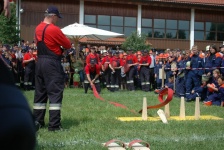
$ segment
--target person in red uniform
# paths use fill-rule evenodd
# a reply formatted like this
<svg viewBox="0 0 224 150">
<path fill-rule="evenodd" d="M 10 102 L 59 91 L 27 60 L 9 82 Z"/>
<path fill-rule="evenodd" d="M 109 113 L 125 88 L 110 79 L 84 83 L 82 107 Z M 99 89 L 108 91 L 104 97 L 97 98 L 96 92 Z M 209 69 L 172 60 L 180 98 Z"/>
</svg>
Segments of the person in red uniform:
<svg viewBox="0 0 224 150">
<path fill-rule="evenodd" d="M 128 54 L 126 58 L 126 63 L 129 67 L 129 69 L 126 73 L 127 84 L 127 88 L 129 91 L 133 91 L 135 90 L 134 83 L 134 77 L 136 69 L 135 67 L 138 63 L 137 58 L 133 53 L 132 55 L 132 51 L 129 47 L 127 50 Z"/>
<path fill-rule="evenodd" d="M 34 78 L 35 68 L 35 62 L 36 58 L 33 54 L 33 49 L 29 47 L 29 48 L 28 52 L 24 55 L 23 62 L 23 63 L 25 67 L 24 82 L 24 90 L 31 90 L 32 88 L 32 82 Z"/>
<path fill-rule="evenodd" d="M 139 62 L 140 69 L 139 73 L 140 71 L 140 77 L 142 90 L 147 92 L 148 91 L 150 90 L 150 80 L 149 82 L 150 78 L 149 66 L 151 63 L 151 58 L 148 54 L 148 51 L 146 50 L 143 51 L 143 56 L 141 58 Z"/>
<path fill-rule="evenodd" d="M 90 64 L 90 61 L 93 60 L 94 60 L 97 65 L 100 61 L 98 54 L 95 52 L 95 47 L 91 47 L 90 49 L 90 53 L 87 55 L 86 60 L 86 64 Z"/>
<path fill-rule="evenodd" d="M 108 54 L 108 56 L 105 56 L 102 60 L 102 71 L 104 72 L 104 76 L 106 83 L 106 87 L 109 91 L 110 90 L 111 82 L 111 69 L 109 67 L 110 60 L 112 57 L 112 51 L 109 51 Z"/>
<path fill-rule="evenodd" d="M 85 76 L 84 85 L 85 93 L 87 93 L 89 86 L 90 85 L 94 84 L 98 93 L 100 94 L 101 90 L 99 78 L 100 73 L 100 69 L 101 69 L 99 65 L 97 64 L 96 63 L 94 59 L 92 59 L 89 64 L 88 63 L 85 67 Z"/>
<path fill-rule="evenodd" d="M 37 26 L 35 30 L 35 35 L 37 47 L 37 54 L 38 60 L 36 64 L 35 77 L 35 95 L 34 100 L 33 111 L 34 117 L 41 127 L 45 125 L 44 118 L 45 117 L 47 100 L 49 99 L 49 123 L 48 130 L 51 131 L 61 130 L 61 106 L 63 97 L 64 83 L 64 73 L 63 68 L 61 64 L 62 55 L 63 51 L 62 47 L 65 49 L 71 49 L 71 44 L 69 40 L 62 32 L 59 27 L 55 25 L 58 19 L 58 18 L 62 18 L 58 10 L 55 6 L 49 6 L 45 12 L 45 16 L 44 21 Z"/>
<path fill-rule="evenodd" d="M 110 91 L 112 92 L 120 90 L 119 89 L 119 77 L 121 76 L 121 72 L 119 71 L 122 67 L 123 66 L 124 66 L 122 58 L 119 57 L 119 51 L 117 51 L 115 52 L 115 56 L 114 56 L 110 59 L 110 63 L 109 66 L 111 69 L 112 70 L 111 75 L 111 87 Z"/>
</svg>

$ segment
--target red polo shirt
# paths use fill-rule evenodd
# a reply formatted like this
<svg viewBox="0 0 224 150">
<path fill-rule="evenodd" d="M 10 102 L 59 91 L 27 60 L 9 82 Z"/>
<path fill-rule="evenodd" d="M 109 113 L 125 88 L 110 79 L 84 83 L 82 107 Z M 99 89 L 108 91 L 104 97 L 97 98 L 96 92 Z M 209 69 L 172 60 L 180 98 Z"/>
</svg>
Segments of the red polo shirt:
<svg viewBox="0 0 224 150">
<path fill-rule="evenodd" d="M 149 63 L 150 66 L 151 62 L 151 57 L 149 56 L 142 56 L 139 62 L 141 64 L 143 64 L 143 61 L 145 63 Z"/>
<path fill-rule="evenodd" d="M 71 48 L 71 44 L 68 38 L 62 33 L 61 29 L 53 24 L 49 24 L 49 25 L 45 31 L 44 40 L 44 41 L 47 47 L 57 55 L 62 55 L 62 51 L 60 47 L 61 46 L 66 49 L 70 49 Z M 43 22 L 41 22 L 36 28 L 35 32 L 36 38 L 36 43 L 42 40 L 42 34 L 44 29 L 47 24 Z"/>
<path fill-rule="evenodd" d="M 90 74 L 95 72 L 96 74 L 100 74 L 100 69 L 99 65 L 95 64 L 96 65 L 91 66 L 91 64 L 87 64 L 85 67 L 85 72 L 86 74 Z"/>
<path fill-rule="evenodd" d="M 137 63 L 138 61 L 136 56 L 132 54 L 128 55 L 127 55 L 126 59 L 126 63 L 128 60 L 132 60 L 134 62 L 132 63 Z"/>
</svg>

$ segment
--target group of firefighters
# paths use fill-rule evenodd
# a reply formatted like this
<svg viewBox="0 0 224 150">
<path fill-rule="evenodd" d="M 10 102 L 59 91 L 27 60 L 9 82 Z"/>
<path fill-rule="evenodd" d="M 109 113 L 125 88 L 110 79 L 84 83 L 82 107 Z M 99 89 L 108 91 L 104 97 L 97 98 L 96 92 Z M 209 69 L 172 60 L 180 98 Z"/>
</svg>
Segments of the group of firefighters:
<svg viewBox="0 0 224 150">
<path fill-rule="evenodd" d="M 180 97 L 184 96 L 187 102 L 194 100 L 196 97 L 200 97 L 206 104 L 208 101 L 210 106 L 212 100 L 214 104 L 220 105 L 221 101 L 220 96 L 219 88 L 221 88 L 222 82 L 218 83 L 218 79 L 224 76 L 224 59 L 223 55 L 224 51 L 224 46 L 222 45 L 218 48 L 213 44 L 207 46 L 205 50 L 198 50 L 198 46 L 194 46 L 189 50 L 173 50 L 167 49 L 164 53 L 156 54 L 155 51 L 149 50 L 151 51 L 145 50 L 134 52 L 134 50 L 127 48 L 126 52 L 116 51 L 114 53 L 111 51 L 103 51 L 101 59 L 95 51 L 95 47 L 90 47 L 90 52 L 86 58 L 86 65 L 85 69 L 86 77 L 84 82 L 85 92 L 86 93 L 90 84 L 95 84 L 99 93 L 100 93 L 100 81 L 105 81 L 107 89 L 112 92 L 116 91 L 120 88 L 124 88 L 126 84 L 127 90 L 134 91 L 139 86 L 144 91 L 156 90 L 154 91 L 159 94 L 159 90 L 165 87 L 171 88 L 175 91 L 175 95 Z M 154 78 L 153 82 L 149 79 Z M 137 77 L 137 83 L 135 81 Z"/>
<path fill-rule="evenodd" d="M 157 94 L 161 88 L 168 87 L 174 89 L 177 96 L 184 96 L 188 102 L 189 101 L 194 100 L 195 96 L 200 96 L 205 100 L 211 92 L 207 92 L 208 90 L 201 91 L 193 93 L 196 95 L 192 97 L 192 90 L 201 86 L 203 81 L 206 81 L 206 88 L 208 88 L 207 84 L 214 83 L 215 87 L 219 87 L 216 77 L 213 76 L 213 71 L 218 69 L 220 75 L 224 75 L 224 61 L 223 57 L 224 47 L 222 44 L 218 49 L 215 45 L 208 45 L 205 50 L 198 50 L 198 46 L 193 46 L 191 50 L 172 50 L 168 49 L 164 51 L 164 53 L 157 54 L 156 50 L 149 50 L 135 51 L 129 48 L 124 51 L 118 49 L 116 50 L 102 50 L 99 56 L 97 52 L 97 47 L 89 47 L 89 51 L 85 56 L 83 69 L 79 68 L 85 73 L 81 75 L 84 78 L 83 85 L 86 94 L 91 84 L 95 85 L 99 94 L 103 83 L 109 91 L 114 92 L 120 89 L 126 89 L 130 91 L 134 91 L 138 88 L 144 91 L 155 91 Z M 6 50 L 8 48 L 3 46 L 1 52 L 1 56 L 6 64 L 12 71 L 16 81 L 16 85 L 24 88 L 24 90 L 30 90 L 34 88 L 35 62 L 37 61 L 35 45 L 30 45 L 26 51 L 14 44 L 13 51 Z"/>
</svg>

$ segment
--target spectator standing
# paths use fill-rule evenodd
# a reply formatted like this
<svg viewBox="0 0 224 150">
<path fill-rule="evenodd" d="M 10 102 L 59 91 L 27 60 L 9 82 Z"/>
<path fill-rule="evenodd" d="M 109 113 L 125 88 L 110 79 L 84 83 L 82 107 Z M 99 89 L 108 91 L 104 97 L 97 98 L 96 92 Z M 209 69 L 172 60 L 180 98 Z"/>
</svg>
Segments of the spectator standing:
<svg viewBox="0 0 224 150">
<path fill-rule="evenodd" d="M 149 67 L 149 71 L 150 81 L 150 91 L 153 90 L 155 90 L 155 77 L 154 68 L 156 64 L 155 63 L 155 52 L 152 50 L 149 51 L 149 52 L 151 59 L 151 63 Z"/>
<path fill-rule="evenodd" d="M 36 59 L 33 55 L 33 51 L 30 47 L 28 51 L 24 56 L 23 63 L 25 67 L 24 83 L 24 90 L 31 90 L 32 88 L 32 83 L 35 73 L 34 75 L 35 67 L 35 59 Z"/>
<path fill-rule="evenodd" d="M 197 46 L 193 46 L 192 49 L 192 54 L 189 59 L 189 60 L 186 65 L 186 69 L 188 70 L 186 81 L 185 84 L 186 82 L 186 91 L 185 96 L 188 102 L 188 99 L 193 88 L 195 87 L 199 87 L 201 84 L 201 77 L 204 72 L 204 70 L 200 69 L 197 68 L 203 68 L 204 66 L 203 59 L 199 57 L 198 49 Z"/>
<path fill-rule="evenodd" d="M 21 86 L 19 87 L 22 88 L 24 87 L 24 73 L 23 62 L 22 64 L 23 60 L 23 54 L 21 50 L 21 47 L 17 47 L 19 46 L 16 44 L 14 45 L 14 49 L 16 52 L 15 51 L 16 61 L 16 70 L 17 72 L 15 80 L 17 86 Z"/>
</svg>

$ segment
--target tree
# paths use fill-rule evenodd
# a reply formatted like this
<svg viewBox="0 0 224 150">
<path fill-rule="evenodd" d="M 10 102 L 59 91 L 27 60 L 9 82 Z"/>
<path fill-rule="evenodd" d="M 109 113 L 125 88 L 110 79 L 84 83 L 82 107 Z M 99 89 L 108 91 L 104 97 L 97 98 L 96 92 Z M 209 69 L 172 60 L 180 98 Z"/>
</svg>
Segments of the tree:
<svg viewBox="0 0 224 150">
<path fill-rule="evenodd" d="M 16 14 L 16 5 L 15 3 L 11 3 L 10 5 L 11 9 L 11 14 L 10 18 L 7 18 L 3 15 L 5 14 L 0 14 L 0 43 L 7 44 L 11 45 L 19 42 L 20 40 L 19 34 L 20 32 L 18 29 Z"/>
<path fill-rule="evenodd" d="M 147 36 L 148 35 L 142 34 L 141 35 L 137 32 L 132 32 L 130 36 L 126 38 L 125 42 L 120 46 L 125 50 L 127 50 L 127 48 L 131 48 L 132 50 L 136 52 L 136 51 L 141 50 L 148 50 L 150 49 L 150 45 L 148 45 L 146 44 Z"/>
</svg>

